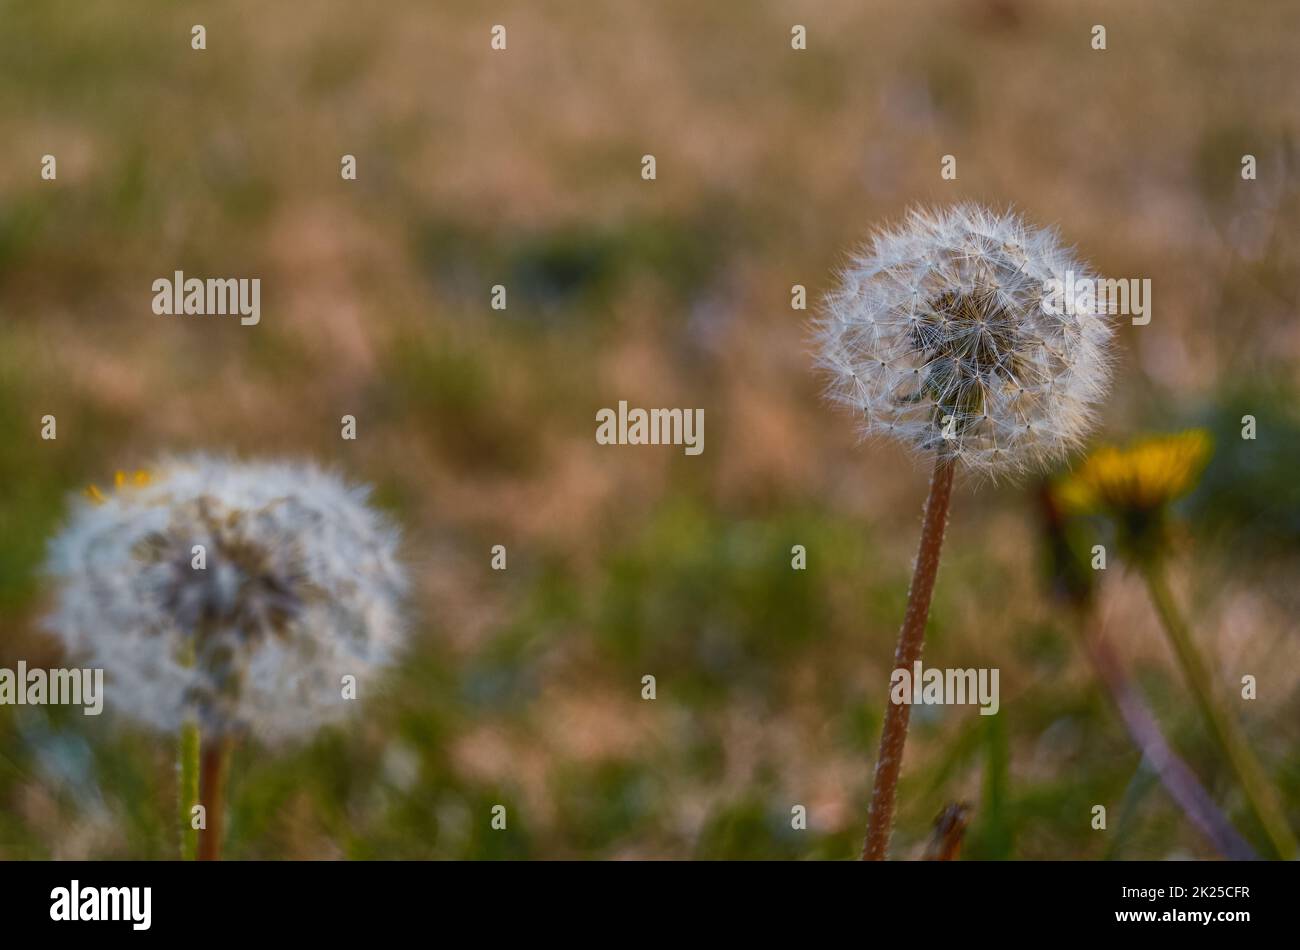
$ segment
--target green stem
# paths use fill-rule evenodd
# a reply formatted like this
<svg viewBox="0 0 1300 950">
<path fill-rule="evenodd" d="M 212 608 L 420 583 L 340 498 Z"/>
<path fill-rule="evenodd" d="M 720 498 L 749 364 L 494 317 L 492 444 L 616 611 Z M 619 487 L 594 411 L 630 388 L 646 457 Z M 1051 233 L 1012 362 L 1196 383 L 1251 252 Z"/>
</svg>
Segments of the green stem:
<svg viewBox="0 0 1300 950">
<path fill-rule="evenodd" d="M 1212 678 L 1177 607 L 1158 560 L 1152 557 L 1142 565 L 1142 572 L 1159 618 L 1203 716 L 1245 792 L 1250 809 L 1264 830 L 1279 858 L 1290 861 L 1296 854 L 1297 842 L 1274 795 L 1268 778 L 1247 744 L 1238 724 L 1217 702 Z"/>
<path fill-rule="evenodd" d="M 190 718 L 182 726 L 179 744 L 180 773 L 179 790 L 180 846 L 182 860 L 194 860 L 197 854 L 198 832 L 192 827 L 193 807 L 198 802 L 199 790 L 199 757 L 200 741 L 198 724 Z"/>
</svg>

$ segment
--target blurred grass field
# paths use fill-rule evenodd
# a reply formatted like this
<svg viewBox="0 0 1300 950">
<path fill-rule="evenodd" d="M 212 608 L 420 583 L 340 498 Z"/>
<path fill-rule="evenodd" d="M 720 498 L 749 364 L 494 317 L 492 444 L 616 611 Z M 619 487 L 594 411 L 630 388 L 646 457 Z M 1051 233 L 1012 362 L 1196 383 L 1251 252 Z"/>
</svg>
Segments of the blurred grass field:
<svg viewBox="0 0 1300 950">
<path fill-rule="evenodd" d="M 0 1 L 0 667 L 64 662 L 39 620 L 48 602 L 40 561 L 72 494 L 161 454 L 196 449 L 312 457 L 376 486 L 378 501 L 403 525 L 416 588 L 410 652 L 352 723 L 284 753 L 245 743 L 235 754 L 227 851 L 229 858 L 848 858 L 858 853 L 896 628 L 902 615 L 926 473 L 892 446 L 856 444 L 851 420 L 822 404 L 793 283 L 823 294 L 846 250 L 914 202 L 985 201 L 1054 225 L 1105 275 L 1152 278 L 1153 322 L 1123 328 L 1103 438 L 1203 423 L 1216 432 L 1217 453 L 1186 514 L 1176 584 L 1226 691 L 1253 673 L 1260 698 L 1233 707 L 1300 828 L 1299 480 L 1300 222 L 1300 8 L 1294 4 L 957 2 L 469 3 L 146 4 Z M 925 654 L 927 665 L 1001 668 L 1001 714 L 986 719 L 969 707 L 916 709 L 903 778 L 895 853 L 915 857 L 946 802 L 973 803 L 965 858 L 1208 858 L 1212 852 L 1142 764 L 1047 592 L 1032 484 L 959 489 Z M 66 708 L 0 706 L 0 858 L 175 857 L 175 747 L 109 712 L 96 720 Z M 1106 631 L 1187 761 L 1247 838 L 1258 840 L 1233 781 L 1203 730 L 1138 583 L 1114 565 L 1099 591 Z M 262 278 L 262 323 L 154 316 L 150 283 L 174 272 Z M 595 445 L 594 413 L 618 403 L 705 408 L 705 452 Z M 1092 804 L 1108 805 L 1110 831 L 1089 828 Z M 494 803 L 510 808 L 507 833 L 488 827 Z M 357 155 L 358 181 L 339 180 L 342 154 Z M 508 571 L 489 570 L 491 545 L 508 547 Z M 494 23 L 508 26 L 508 50 L 488 49 Z M 492 284 L 508 287 L 508 311 L 488 307 Z M 357 441 L 339 440 L 341 415 L 357 416 Z M 58 157 L 58 181 L 39 179 L 43 154 Z M 808 50 L 790 49 L 791 25 L 807 25 Z M 190 50 L 191 24 L 207 26 L 207 50 Z M 43 414 L 58 417 L 57 441 L 39 439 Z M 957 157 L 958 180 L 939 180 L 942 155 Z M 1242 415 L 1258 417 L 1258 440 L 1239 438 Z M 1108 49 L 1090 49 L 1092 24 L 1107 25 Z M 1258 181 L 1240 180 L 1245 153 L 1258 157 Z M 792 545 L 806 546 L 808 570 L 790 570 Z M 793 805 L 808 807 L 808 830 L 791 829 Z M 657 156 L 657 181 L 640 179 L 645 153 Z M 658 699 L 640 699 L 644 674 L 657 676 Z"/>
</svg>

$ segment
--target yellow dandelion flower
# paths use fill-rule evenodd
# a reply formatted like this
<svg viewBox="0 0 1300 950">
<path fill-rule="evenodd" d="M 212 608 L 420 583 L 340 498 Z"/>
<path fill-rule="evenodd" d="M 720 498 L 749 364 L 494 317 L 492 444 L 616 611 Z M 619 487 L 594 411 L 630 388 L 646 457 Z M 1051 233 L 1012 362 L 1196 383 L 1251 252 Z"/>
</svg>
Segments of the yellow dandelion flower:
<svg viewBox="0 0 1300 950">
<path fill-rule="evenodd" d="M 151 481 L 151 475 L 147 470 L 139 469 L 134 472 L 129 474 L 122 471 L 115 472 L 115 486 L 120 489 L 128 484 L 137 487 L 147 486 Z"/>
<path fill-rule="evenodd" d="M 1105 446 L 1092 453 L 1075 472 L 1057 485 L 1056 494 L 1063 507 L 1073 513 L 1089 513 L 1101 511 L 1119 515 L 1131 515 L 1156 512 L 1190 492 L 1195 486 L 1212 452 L 1213 446 L 1210 434 L 1201 428 L 1180 433 L 1145 437 L 1123 447 Z"/>
<path fill-rule="evenodd" d="M 120 470 L 116 471 L 114 477 L 114 490 L 120 490 L 127 487 L 144 487 L 151 483 L 152 477 L 149 471 L 143 469 L 139 469 L 131 473 Z M 92 483 L 86 487 L 83 493 L 90 501 L 97 505 L 105 504 L 107 497 L 97 485 Z"/>
<path fill-rule="evenodd" d="M 1115 522 L 1119 546 L 1143 575 L 1157 615 L 1210 731 L 1246 793 L 1247 802 L 1280 859 L 1289 860 L 1297 853 L 1298 844 L 1265 772 L 1251 750 L 1240 727 L 1219 698 L 1210 665 L 1205 661 L 1166 581 L 1163 562 L 1170 543 L 1167 514 L 1170 504 L 1193 490 L 1211 454 L 1213 441 L 1206 430 L 1196 429 L 1180 433 L 1145 437 L 1123 447 L 1105 446 L 1092 453 L 1075 473 L 1056 486 L 1055 492 L 1061 507 L 1074 513 L 1103 512 Z"/>
</svg>

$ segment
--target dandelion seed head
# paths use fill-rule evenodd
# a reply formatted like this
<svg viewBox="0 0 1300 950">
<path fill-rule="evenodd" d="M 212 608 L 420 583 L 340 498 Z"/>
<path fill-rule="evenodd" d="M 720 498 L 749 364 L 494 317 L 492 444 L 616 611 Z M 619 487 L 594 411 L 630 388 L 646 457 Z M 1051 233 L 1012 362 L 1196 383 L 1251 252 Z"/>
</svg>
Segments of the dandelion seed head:
<svg viewBox="0 0 1300 950">
<path fill-rule="evenodd" d="M 1028 227 L 1018 216 L 966 204 L 938 210 L 912 209 L 901 227 L 880 231 L 842 272 L 840 288 L 830 294 L 814 325 L 820 367 L 828 373 L 828 398 L 855 411 L 864 435 L 893 437 L 925 454 L 951 457 L 979 476 L 998 477 L 1046 467 L 1080 444 L 1094 422 L 1095 408 L 1109 386 L 1111 325 L 1100 309 L 1048 307 L 1050 284 L 1093 276 L 1051 230 Z"/>
<path fill-rule="evenodd" d="M 91 491 L 51 543 L 48 567 L 59 588 L 48 624 L 73 654 L 106 671 L 109 706 L 152 727 L 174 731 L 187 716 L 195 716 L 206 735 L 252 733 L 269 742 L 304 735 L 348 713 L 352 701 L 343 697 L 343 676 L 354 675 L 359 685 L 391 658 L 404 637 L 401 605 L 407 582 L 396 555 L 397 532 L 367 504 L 367 493 L 310 464 L 240 463 L 200 456 L 166 462 L 143 479 L 119 480 L 115 491 Z"/>
</svg>

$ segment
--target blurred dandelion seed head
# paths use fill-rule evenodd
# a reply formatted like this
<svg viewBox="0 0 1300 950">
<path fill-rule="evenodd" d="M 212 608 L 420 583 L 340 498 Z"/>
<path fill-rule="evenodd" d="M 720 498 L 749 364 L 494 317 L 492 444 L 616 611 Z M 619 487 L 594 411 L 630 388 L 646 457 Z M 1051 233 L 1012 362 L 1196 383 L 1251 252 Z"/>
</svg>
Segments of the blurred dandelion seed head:
<svg viewBox="0 0 1300 950">
<path fill-rule="evenodd" d="M 110 705 L 151 726 L 173 731 L 192 714 L 207 734 L 253 733 L 270 742 L 306 734 L 346 713 L 350 702 L 342 697 L 342 677 L 353 674 L 359 682 L 390 658 L 402 640 L 401 605 L 407 582 L 396 555 L 397 531 L 366 503 L 367 493 L 310 464 L 240 464 L 202 456 L 170 462 L 133 478 L 117 478 L 115 491 L 91 490 L 51 545 L 48 568 L 58 582 L 57 603 L 48 623 L 72 652 L 107 670 Z"/>
<path fill-rule="evenodd" d="M 1089 276 L 1084 266 L 1051 230 L 1031 228 L 1013 213 L 999 214 L 970 204 L 939 210 L 912 209 L 902 227 L 877 233 L 868 248 L 853 259 L 815 322 L 819 365 L 829 373 L 828 398 L 856 413 L 864 435 L 892 437 L 923 453 L 950 457 L 981 476 L 996 477 L 1043 468 L 1077 446 L 1089 430 L 1109 382 L 1111 325 L 1099 309 L 1074 308 L 1072 313 L 1048 305 L 1052 282 Z"/>
</svg>

